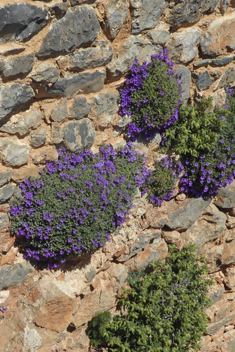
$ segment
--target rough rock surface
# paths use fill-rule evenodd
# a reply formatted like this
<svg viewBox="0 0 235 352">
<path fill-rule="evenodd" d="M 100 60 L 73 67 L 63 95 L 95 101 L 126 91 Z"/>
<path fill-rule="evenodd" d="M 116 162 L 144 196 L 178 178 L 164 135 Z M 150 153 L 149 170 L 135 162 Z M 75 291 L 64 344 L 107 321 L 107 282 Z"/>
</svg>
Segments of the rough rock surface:
<svg viewBox="0 0 235 352">
<path fill-rule="evenodd" d="M 75 151 L 80 149 L 84 147 L 88 147 L 92 145 L 94 143 L 95 137 L 95 130 L 91 121 L 87 118 L 84 118 L 78 121 L 71 121 L 67 123 L 66 124 L 64 128 L 64 137 L 65 143 L 68 149 L 72 151 Z"/>
<path fill-rule="evenodd" d="M 107 92 L 103 92 L 100 94 L 96 95 L 93 99 L 93 101 L 94 107 L 92 111 L 95 113 L 96 117 L 100 124 L 104 125 L 108 123 L 108 122 L 112 122 L 116 118 L 116 114 L 119 108 L 118 106 L 119 92 L 115 90 L 116 91 Z"/>
<path fill-rule="evenodd" d="M 46 164 L 47 162 L 56 161 L 58 158 L 58 154 L 54 146 L 50 147 L 47 147 L 43 149 L 39 149 L 39 152 L 36 152 L 32 154 L 32 159 L 33 163 L 37 165 L 40 164 Z"/>
<path fill-rule="evenodd" d="M 55 83 L 58 79 L 60 76 L 60 72 L 52 63 L 48 62 L 43 62 L 43 63 L 39 65 L 39 67 L 32 72 L 30 76 L 33 80 L 34 81 L 38 83 L 44 83 L 46 84 L 51 83 Z"/>
<path fill-rule="evenodd" d="M 60 123 L 55 122 L 53 124 L 52 122 L 51 133 L 51 142 L 54 144 L 58 144 L 62 142 L 64 135 L 64 133 L 59 124 Z"/>
<path fill-rule="evenodd" d="M 0 204 L 2 204 L 9 200 L 13 194 L 15 190 L 16 186 L 12 185 L 6 185 L 0 188 Z"/>
<path fill-rule="evenodd" d="M 34 268 L 27 262 L 22 263 L 24 264 L 17 264 L 12 267 L 1 268 L 0 271 L 0 290 L 8 289 L 8 288 L 12 287 L 16 287 L 20 285 L 26 280 L 28 276 L 34 272 Z"/>
<path fill-rule="evenodd" d="M 147 35 L 154 44 L 160 44 L 160 45 L 164 44 L 168 41 L 170 40 L 170 32 L 168 30 L 162 29 L 154 29 L 150 31 L 149 31 Z"/>
<path fill-rule="evenodd" d="M 219 189 L 215 198 L 214 203 L 217 206 L 221 208 L 231 208 L 235 207 L 235 180 L 234 182 L 224 188 Z"/>
<path fill-rule="evenodd" d="M 28 145 L 18 142 L 16 143 L 4 138 L 5 139 L 0 140 L 0 147 L 2 151 L 3 158 L 3 162 L 8 166 L 20 166 L 26 164 L 28 161 L 29 153 L 29 149 Z"/>
<path fill-rule="evenodd" d="M 8 78 L 13 77 L 24 74 L 28 74 L 32 69 L 34 65 L 34 59 L 35 55 L 34 54 L 30 54 L 28 55 L 23 55 L 15 58 L 7 59 L 9 60 L 0 61 L 0 73 L 4 78 Z"/>
<path fill-rule="evenodd" d="M 42 127 L 36 131 L 35 132 L 31 134 L 30 139 L 30 144 L 34 147 L 39 147 L 43 146 L 46 142 L 46 128 Z"/>
<path fill-rule="evenodd" d="M 19 41 L 24 41 L 28 40 L 40 30 L 49 20 L 50 16 L 48 11 L 40 7 L 22 3 L 18 4 L 16 3 L 0 7 L 0 16 L 1 20 L 0 27 L 0 43 L 8 42 L 16 40 Z"/>
<path fill-rule="evenodd" d="M 92 43 L 98 35 L 100 30 L 100 26 L 94 9 L 86 5 L 78 7 L 73 11 L 70 9 L 68 9 L 64 17 L 52 24 L 46 36 L 44 37 L 43 42 L 36 56 L 42 57 L 49 56 L 53 54 L 67 53 L 71 52 L 84 45 Z"/>
<path fill-rule="evenodd" d="M 9 121 L 0 128 L 0 132 L 5 132 L 11 134 L 19 134 L 20 137 L 24 136 L 29 133 L 32 129 L 36 129 L 41 123 L 42 121 L 42 117 L 40 112 L 34 108 L 33 108 L 29 110 L 20 115 L 18 114 L 11 117 Z"/>
<path fill-rule="evenodd" d="M 209 73 L 207 72 L 209 71 L 202 71 L 204 72 L 200 72 L 197 76 L 196 83 L 199 90 L 201 90 L 210 86 L 213 82 L 213 80 L 211 78 Z"/>
<path fill-rule="evenodd" d="M 167 3 L 163 0 L 147 0 L 143 1 L 135 0 L 130 0 L 131 6 L 133 8 L 132 15 L 132 33 L 134 34 L 138 34 L 142 31 L 146 29 L 150 29 L 155 28 L 157 24 L 160 17 L 165 9 Z"/>
<path fill-rule="evenodd" d="M 70 117 L 75 117 L 76 119 L 80 119 L 86 116 L 90 113 L 92 106 L 92 104 L 88 103 L 86 98 L 84 97 L 80 97 L 76 99 L 70 109 L 69 113 Z"/>
<path fill-rule="evenodd" d="M 226 87 L 231 83 L 235 81 L 235 68 L 234 66 L 230 66 L 225 72 L 219 80 L 214 90 L 220 89 L 221 88 Z"/>
<path fill-rule="evenodd" d="M 189 68 L 185 66 L 181 65 L 174 69 L 174 74 L 177 78 L 181 80 L 182 84 L 182 91 L 181 98 L 183 102 L 187 103 L 189 96 L 191 81 L 191 72 Z M 183 73 L 183 76 L 180 74 Z"/>
<path fill-rule="evenodd" d="M 97 92 L 102 90 L 106 76 L 106 69 L 99 69 L 101 70 L 96 70 L 91 73 L 89 72 L 81 73 L 70 76 L 65 77 L 59 80 L 51 86 L 47 86 L 48 93 L 54 96 L 61 96 L 72 97 L 78 93 L 88 93 Z"/>
<path fill-rule="evenodd" d="M 11 169 L 9 169 L 5 172 L 0 172 L 0 187 L 1 187 L 11 180 L 13 174 L 13 170 Z"/>
<path fill-rule="evenodd" d="M 33 89 L 29 86 L 25 84 L 15 83 L 10 86 L 6 86 L 4 85 L 0 86 L 0 121 L 3 120 L 8 117 L 11 113 L 20 108 L 25 104 L 31 100 L 34 96 L 35 95 Z"/>
<path fill-rule="evenodd" d="M 51 115 L 51 119 L 56 122 L 60 122 L 64 120 L 68 115 L 67 102 L 67 98 L 66 100 L 65 98 L 61 100 L 56 107 L 52 110 Z"/>
</svg>

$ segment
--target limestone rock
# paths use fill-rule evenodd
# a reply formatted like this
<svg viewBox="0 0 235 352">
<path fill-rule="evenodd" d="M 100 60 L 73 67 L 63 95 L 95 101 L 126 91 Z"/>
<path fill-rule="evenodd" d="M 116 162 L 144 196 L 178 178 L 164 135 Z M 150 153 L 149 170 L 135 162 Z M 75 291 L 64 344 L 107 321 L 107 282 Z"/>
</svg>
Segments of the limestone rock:
<svg viewBox="0 0 235 352">
<path fill-rule="evenodd" d="M 51 134 L 51 140 L 52 144 L 58 144 L 62 142 L 64 135 L 63 131 L 60 126 L 57 122 L 53 122 L 55 123 L 52 123 Z"/>
<path fill-rule="evenodd" d="M 14 169 L 12 179 L 15 182 L 21 182 L 30 177 L 39 177 L 39 172 L 40 168 L 34 165 L 27 165 L 16 169 Z"/>
<path fill-rule="evenodd" d="M 102 90 L 106 76 L 106 69 L 99 69 L 101 70 L 96 70 L 91 73 L 90 72 L 80 73 L 65 77 L 57 81 L 56 83 L 49 87 L 49 86 L 46 87 L 49 94 L 53 96 L 61 96 L 72 97 L 78 93 L 85 93 L 85 94 L 97 92 Z"/>
<path fill-rule="evenodd" d="M 167 231 L 163 232 L 163 236 L 164 240 L 168 243 L 175 243 L 179 242 L 180 238 L 180 233 L 178 231 L 166 232 Z"/>
<path fill-rule="evenodd" d="M 0 7 L 0 16 L 1 20 L 0 27 L 0 43 L 8 42 L 16 40 L 19 41 L 24 41 L 28 40 L 46 25 L 50 17 L 48 11 L 40 7 L 24 3 L 7 5 Z"/>
<path fill-rule="evenodd" d="M 58 2 L 54 4 L 52 2 L 52 4 L 49 9 L 50 9 L 51 14 L 52 14 L 58 17 L 61 16 L 63 16 L 66 12 L 69 6 L 69 5 L 68 1 L 66 1 L 61 3 L 59 2 Z"/>
<path fill-rule="evenodd" d="M 0 204 L 2 204 L 6 202 L 10 199 L 14 192 L 16 188 L 16 186 L 8 184 L 9 185 L 6 185 L 0 188 Z"/>
<path fill-rule="evenodd" d="M 100 124 L 104 125 L 109 122 L 111 122 L 116 118 L 116 114 L 119 108 L 118 105 L 119 93 L 116 89 L 115 91 L 109 92 L 103 92 L 97 95 L 93 98 L 93 106 L 94 104 L 93 112 L 95 113 L 96 117 Z"/>
<path fill-rule="evenodd" d="M 25 164 L 28 162 L 29 152 L 29 147 L 25 144 L 19 142 L 17 143 L 11 141 L 7 139 L 0 139 L 0 147 L 2 150 L 3 159 L 4 163 L 8 166 L 20 166 Z"/>
<path fill-rule="evenodd" d="M 34 351 L 36 351 L 41 345 L 41 339 L 42 339 L 40 335 L 35 329 L 30 329 L 27 325 L 24 330 L 24 348 L 27 352 L 27 350 Z"/>
<path fill-rule="evenodd" d="M 47 162 L 56 161 L 58 158 L 58 154 L 55 148 L 56 147 L 48 147 L 41 150 L 39 152 L 35 152 L 35 153 L 30 156 L 32 156 L 32 160 L 34 164 L 38 165 L 39 164 L 46 164 Z"/>
<path fill-rule="evenodd" d="M 104 2 L 100 1 L 98 4 L 98 8 L 100 12 L 103 17 L 103 26 L 106 33 L 109 39 L 113 40 L 116 37 L 124 23 L 127 17 L 128 13 L 128 4 L 127 0 L 110 0 L 112 1 Z"/>
<path fill-rule="evenodd" d="M 170 40 L 170 32 L 168 30 L 162 29 L 153 29 L 149 31 L 148 31 L 147 35 L 154 44 L 159 44 L 161 45 L 166 43 L 166 42 Z"/>
<path fill-rule="evenodd" d="M 197 76 L 196 83 L 199 90 L 201 90 L 210 86 L 213 82 L 213 80 L 211 78 L 209 73 L 207 72 L 209 71 L 202 71 L 204 72 L 200 72 Z"/>
<path fill-rule="evenodd" d="M 28 55 L 24 55 L 6 60 L 2 61 L 0 61 L 0 75 L 1 75 L 5 78 L 9 78 L 17 76 L 24 74 L 28 74 L 32 69 L 34 65 L 34 59 L 35 55 L 34 54 L 30 54 Z"/>
<path fill-rule="evenodd" d="M 0 230 L 1 232 L 7 230 L 7 229 L 9 225 L 9 218 L 7 214 L 5 213 L 0 212 Z"/>
<path fill-rule="evenodd" d="M 24 84 L 16 83 L 9 86 L 2 85 L 0 88 L 0 121 L 1 121 L 8 117 L 11 113 L 25 105 L 28 102 L 35 96 L 33 89 L 29 86 Z"/>
<path fill-rule="evenodd" d="M 60 76 L 60 72 L 52 63 L 48 62 L 44 62 L 38 66 L 31 74 L 30 76 L 33 80 L 34 81 L 38 83 L 42 83 L 46 84 L 50 83 L 54 83 L 58 80 Z"/>
<path fill-rule="evenodd" d="M 74 102 L 71 108 L 70 109 L 69 115 L 72 117 L 76 117 L 74 118 L 79 119 L 83 118 L 89 114 L 91 110 L 92 106 L 92 104 L 88 103 L 86 98 L 84 97 L 78 97 Z"/>
<path fill-rule="evenodd" d="M 134 9 L 132 15 L 132 33 L 134 34 L 138 34 L 142 31 L 146 29 L 150 29 L 156 27 L 157 24 L 160 17 L 165 9 L 167 3 L 163 0 L 147 0 L 143 1 L 135 0 L 131 0 L 130 2 L 133 9 Z"/>
<path fill-rule="evenodd" d="M 91 7 L 86 5 L 77 7 L 73 12 L 72 9 L 68 9 L 64 17 L 51 25 L 48 32 L 45 37 L 37 55 L 37 56 L 42 57 L 49 56 L 53 54 L 68 53 L 73 51 L 85 45 L 92 43 L 98 35 L 100 30 L 100 26 L 94 9 Z"/>
<path fill-rule="evenodd" d="M 16 287 L 21 285 L 25 282 L 28 277 L 34 273 L 34 269 L 32 265 L 27 262 L 22 263 L 24 264 L 17 264 L 11 267 L 0 268 L 0 290 L 8 289 L 9 288 Z"/>
<path fill-rule="evenodd" d="M 226 87 L 231 83 L 235 81 L 235 66 L 230 66 L 219 80 L 214 90 L 220 89 L 221 88 Z"/>
<path fill-rule="evenodd" d="M 13 170 L 11 169 L 9 169 L 5 172 L 0 172 L 0 187 L 1 187 L 11 180 L 13 174 Z"/>
<path fill-rule="evenodd" d="M 65 143 L 67 147 L 69 150 L 74 151 L 78 150 L 84 147 L 90 147 L 94 143 L 95 137 L 95 130 L 91 121 L 87 118 L 84 118 L 78 121 L 71 121 L 66 124 L 64 128 L 64 137 Z"/>
<path fill-rule="evenodd" d="M 65 99 L 62 99 L 56 107 L 56 108 L 53 109 L 51 113 L 51 119 L 56 122 L 60 122 L 64 120 L 68 115 L 67 103 L 67 99 L 63 98 Z"/>
<path fill-rule="evenodd" d="M 235 181 L 232 181 L 234 182 L 229 185 L 227 185 L 224 189 L 224 187 L 219 189 L 213 203 L 217 206 L 221 208 L 231 208 L 235 207 Z"/>
<path fill-rule="evenodd" d="M 100 46 L 94 47 L 93 48 L 81 49 L 77 52 L 71 55 L 69 59 L 69 68 L 70 70 L 74 70 L 81 71 L 86 69 L 105 65 L 111 61 L 113 56 L 113 50 L 111 46 L 107 45 L 106 47 L 105 42 L 103 42 L 102 41 Z M 104 43 L 104 45 L 102 45 L 102 43 Z"/>
<path fill-rule="evenodd" d="M 37 148 L 38 147 L 43 146 L 46 142 L 46 129 L 43 127 L 40 128 L 40 129 L 36 131 L 32 134 L 31 133 L 30 139 L 30 143 L 32 146 Z"/>
<path fill-rule="evenodd" d="M 127 72 L 132 65 L 135 59 L 138 59 L 141 63 L 145 60 L 150 60 L 152 54 L 156 54 L 162 50 L 161 46 L 158 46 L 153 44 L 140 35 L 134 36 L 133 35 L 128 38 L 124 42 L 114 55 L 112 61 L 108 65 L 109 75 L 114 79 L 118 79 L 122 75 Z"/>
<path fill-rule="evenodd" d="M 235 13 L 233 12 L 230 14 L 214 20 L 209 26 L 208 30 L 202 38 L 200 46 L 203 54 L 212 57 L 216 56 L 225 52 L 227 48 L 234 49 L 235 33 L 233 29 L 235 22 Z"/>
<path fill-rule="evenodd" d="M 10 249 L 13 245 L 15 241 L 15 237 L 11 236 L 11 233 L 8 231 L 0 231 L 0 253 L 2 253 L 6 254 Z M 1 213 L 0 215 L 0 220 L 1 218 Z M 1 264 L 3 264 L 2 261 Z"/>
<path fill-rule="evenodd" d="M 198 53 L 198 49 L 197 47 L 202 33 L 200 29 L 198 28 L 188 28 L 181 32 L 172 34 L 171 38 L 168 42 L 166 46 L 167 49 L 170 55 L 171 59 L 177 63 L 187 63 L 191 61 L 196 57 Z"/>
<path fill-rule="evenodd" d="M 40 112 L 34 108 L 33 108 L 29 110 L 20 115 L 19 114 L 12 116 L 10 120 L 0 128 L 0 132 L 5 132 L 11 134 L 17 134 L 22 137 L 28 134 L 32 129 L 36 129 L 41 123 L 42 121 L 42 117 Z"/>
<path fill-rule="evenodd" d="M 174 69 L 174 76 L 182 81 L 182 89 L 181 100 L 185 103 L 187 103 L 189 98 L 190 87 L 191 83 L 191 72 L 189 68 L 183 65 L 181 65 Z M 183 76 L 180 74 L 183 73 Z"/>
</svg>

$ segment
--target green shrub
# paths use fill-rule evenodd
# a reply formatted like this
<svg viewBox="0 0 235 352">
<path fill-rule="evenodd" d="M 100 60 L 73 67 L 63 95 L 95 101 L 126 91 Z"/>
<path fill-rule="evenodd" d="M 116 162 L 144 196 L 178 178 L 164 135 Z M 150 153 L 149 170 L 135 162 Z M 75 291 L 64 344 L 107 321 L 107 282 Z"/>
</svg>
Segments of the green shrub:
<svg viewBox="0 0 235 352">
<path fill-rule="evenodd" d="M 60 157 L 58 162 L 48 163 L 42 172 L 40 179 L 25 180 L 21 185 L 22 197 L 11 202 L 10 216 L 12 223 L 10 228 L 12 233 L 17 235 L 17 243 L 24 250 L 25 256 L 43 264 L 47 263 L 49 268 L 56 267 L 71 256 L 78 256 L 83 253 L 91 252 L 103 246 L 109 239 L 110 233 L 115 231 L 117 227 L 125 222 L 125 217 L 132 205 L 132 200 L 138 186 L 142 188 L 149 173 L 143 164 L 144 158 L 134 151 L 130 143 L 123 149 L 116 151 L 110 146 L 100 148 L 100 152 L 95 155 L 88 150 L 78 153 L 69 153 L 64 150 L 59 152 Z"/>
<path fill-rule="evenodd" d="M 112 322 L 104 321 L 100 315 L 98 320 L 102 321 L 102 328 L 96 327 L 94 330 L 92 321 L 89 323 L 87 333 L 93 343 L 95 342 L 96 346 L 108 347 L 108 352 L 186 352 L 199 349 L 201 336 L 206 331 L 207 319 L 203 309 L 209 306 L 209 299 L 207 298 L 208 286 L 211 282 L 204 277 L 208 270 L 204 259 L 197 259 L 194 253 L 195 246 L 187 245 L 179 252 L 175 247 L 171 247 L 169 256 L 164 264 L 159 261 L 151 265 L 143 274 L 140 278 L 130 280 L 131 285 L 131 289 L 124 291 L 119 303 L 122 308 L 120 316 L 114 316 Z M 98 328 L 102 333 L 97 337 Z"/>
<path fill-rule="evenodd" d="M 212 102 L 212 98 L 202 98 L 201 102 L 197 103 L 194 107 L 189 105 L 183 105 L 180 107 L 178 120 L 169 128 L 165 131 L 165 141 L 164 147 L 166 150 L 173 149 L 177 154 L 186 155 L 197 157 L 204 153 L 210 152 L 218 140 L 225 125 L 224 121 L 221 117 L 222 112 L 219 111 L 213 108 Z"/>
</svg>

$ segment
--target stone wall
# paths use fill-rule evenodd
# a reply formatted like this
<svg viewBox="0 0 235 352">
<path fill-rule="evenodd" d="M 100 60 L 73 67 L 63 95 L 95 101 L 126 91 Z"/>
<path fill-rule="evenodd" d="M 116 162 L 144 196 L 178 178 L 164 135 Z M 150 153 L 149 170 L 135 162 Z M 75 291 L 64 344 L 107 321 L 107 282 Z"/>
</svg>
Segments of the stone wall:
<svg viewBox="0 0 235 352">
<path fill-rule="evenodd" d="M 179 195 L 159 208 L 152 208 L 145 199 L 137 195 L 136 207 L 128 218 L 126 224 L 113 235 L 112 242 L 92 256 L 82 257 L 65 269 L 54 272 L 37 271 L 27 262 L 13 245 L 15 240 L 9 234 L 8 200 L 18 192 L 17 183 L 31 176 L 36 176 L 46 162 L 57 159 L 57 148 L 64 146 L 73 151 L 87 145 L 95 152 L 102 143 L 110 143 L 116 147 L 125 144 L 123 129 L 130 120 L 118 115 L 119 90 L 134 59 L 149 60 L 151 55 L 166 47 L 176 65 L 176 74 L 183 72 L 184 101 L 192 100 L 204 95 L 213 97 L 215 104 L 225 104 L 225 86 L 235 84 L 235 0 L 166 1 L 162 0 L 43 0 L 1 0 L 0 11 L 0 224 L 0 305 L 7 305 L 6 317 L 0 324 L 0 351 L 8 352 L 17 351 L 88 351 L 88 340 L 85 334 L 86 323 L 99 311 L 110 309 L 114 312 L 116 301 L 128 271 L 141 268 L 149 262 L 167 256 L 167 244 L 173 241 L 180 246 L 189 241 L 197 244 L 199 254 L 206 254 L 210 265 L 210 275 L 217 279 L 210 293 L 214 303 L 207 312 L 209 322 L 208 333 L 203 339 L 203 351 L 235 351 L 235 312 L 234 298 L 235 276 L 234 266 L 235 226 L 235 195 L 233 185 L 212 201 L 184 199 Z M 158 143 L 156 138 L 148 144 L 136 143 L 136 148 L 147 153 L 148 165 L 151 165 L 153 156 L 157 156 Z"/>
</svg>

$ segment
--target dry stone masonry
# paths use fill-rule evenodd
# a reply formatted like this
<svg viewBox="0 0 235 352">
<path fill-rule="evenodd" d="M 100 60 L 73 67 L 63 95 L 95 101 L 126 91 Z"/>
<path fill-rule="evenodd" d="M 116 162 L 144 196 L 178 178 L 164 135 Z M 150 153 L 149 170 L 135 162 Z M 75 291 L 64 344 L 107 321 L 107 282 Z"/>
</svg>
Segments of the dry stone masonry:
<svg viewBox="0 0 235 352">
<path fill-rule="evenodd" d="M 166 47 L 175 64 L 174 75 L 179 78 L 182 72 L 183 91 L 182 100 L 188 102 L 203 96 L 212 96 L 215 105 L 225 105 L 225 86 L 235 86 L 235 0 L 221 0 L 172 1 L 156 0 L 26 0 L 2 0 L 0 4 L 0 306 L 7 306 L 6 316 L 0 323 L 0 352 L 89 352 L 89 341 L 85 332 L 88 322 L 98 312 L 109 310 L 113 313 L 129 270 L 137 270 L 146 267 L 151 261 L 166 258 L 169 244 L 174 242 L 180 248 L 186 243 L 196 244 L 198 254 L 206 255 L 210 270 L 209 276 L 216 280 L 210 290 L 211 307 L 207 309 L 208 325 L 207 334 L 203 337 L 201 352 L 235 352 L 235 183 L 220 190 L 214 199 L 192 199 L 176 192 L 175 197 L 160 207 L 154 207 L 147 202 L 146 198 L 137 193 L 134 202 L 136 206 L 127 217 L 127 222 L 112 234 L 111 242 L 91 256 L 85 255 L 67 264 L 59 271 L 36 270 L 14 246 L 15 238 L 9 233 L 9 199 L 19 193 L 18 183 L 31 176 L 36 176 L 48 161 L 58 160 L 58 148 L 65 146 L 72 152 L 88 146 L 95 153 L 103 143 L 111 143 L 115 148 L 126 145 L 123 130 L 130 121 L 128 116 L 119 117 L 119 91 L 134 60 L 142 62 Z M 135 142 L 136 150 L 147 153 L 147 163 L 151 168 L 162 136 L 157 134 L 149 143 Z"/>
</svg>

